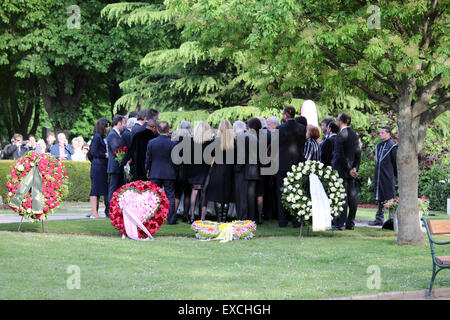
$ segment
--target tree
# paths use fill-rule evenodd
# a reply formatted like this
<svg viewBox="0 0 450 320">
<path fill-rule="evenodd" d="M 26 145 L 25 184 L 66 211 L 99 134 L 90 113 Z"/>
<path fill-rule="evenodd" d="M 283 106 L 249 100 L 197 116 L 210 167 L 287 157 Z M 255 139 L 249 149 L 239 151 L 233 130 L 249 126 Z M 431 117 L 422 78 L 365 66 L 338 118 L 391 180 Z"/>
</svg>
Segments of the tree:
<svg viewBox="0 0 450 320">
<path fill-rule="evenodd" d="M 228 52 L 241 52 L 249 58 L 244 70 L 253 74 L 268 74 L 269 81 L 257 87 L 262 92 L 273 90 L 288 98 L 296 88 L 321 87 L 323 95 L 332 96 L 343 92 L 376 102 L 380 102 L 396 110 L 399 135 L 398 166 L 399 172 L 399 231 L 397 241 L 398 245 L 423 243 L 424 239 L 420 227 L 417 201 L 418 183 L 418 153 L 422 147 L 427 128 L 436 117 L 449 109 L 449 38 L 446 34 L 448 19 L 444 3 L 438 0 L 394 1 L 378 1 L 376 7 L 365 1 L 313 1 L 275 0 L 257 1 L 235 0 L 167 0 L 168 11 L 175 16 L 184 33 L 197 38 L 204 51 L 214 47 L 228 48 Z"/>
<path fill-rule="evenodd" d="M 4 112 L 10 119 L 14 131 L 34 131 L 39 121 L 39 112 L 46 111 L 55 130 L 73 129 L 79 118 L 88 122 L 87 126 L 92 127 L 99 116 L 109 116 L 103 112 L 105 103 L 110 105 L 110 116 L 115 111 L 113 106 L 122 93 L 118 85 L 121 81 L 134 75 L 144 54 L 149 51 L 157 40 L 148 27 L 132 28 L 116 27 L 110 22 L 100 17 L 100 10 L 111 1 L 96 0 L 82 3 L 78 6 L 74 6 L 72 1 L 41 1 L 37 0 L 23 1 L 15 1 L 5 0 L 0 4 L 0 71 L 3 79 L 9 79 L 0 85 L 0 92 L 2 103 L 8 110 Z M 30 125 L 30 118 L 36 122 Z M 30 117 L 30 112 L 36 116 Z"/>
<path fill-rule="evenodd" d="M 246 85 L 245 80 L 239 72 L 239 64 L 228 57 L 224 58 L 221 51 L 213 50 L 204 51 L 198 48 L 196 39 L 184 38 L 181 31 L 177 29 L 171 16 L 166 10 L 162 3 L 141 4 L 119 3 L 109 5 L 103 9 L 102 15 L 111 20 L 117 21 L 118 25 L 139 26 L 148 26 L 161 40 L 159 46 L 149 51 L 141 61 L 141 68 L 137 76 L 128 79 L 119 85 L 124 92 L 123 96 L 116 101 L 116 106 L 130 109 L 139 108 L 155 108 L 165 111 L 175 111 L 181 108 L 186 110 L 201 109 L 211 110 L 237 104 L 245 104 L 250 100 L 251 86 Z"/>
</svg>

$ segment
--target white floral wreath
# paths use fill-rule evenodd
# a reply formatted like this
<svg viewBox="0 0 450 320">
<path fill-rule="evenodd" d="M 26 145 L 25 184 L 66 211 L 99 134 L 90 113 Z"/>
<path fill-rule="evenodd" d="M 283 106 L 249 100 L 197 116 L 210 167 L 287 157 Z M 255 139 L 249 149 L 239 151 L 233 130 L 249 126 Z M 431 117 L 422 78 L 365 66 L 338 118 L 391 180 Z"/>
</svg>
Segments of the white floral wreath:
<svg viewBox="0 0 450 320">
<path fill-rule="evenodd" d="M 305 190 L 306 185 L 309 183 L 309 174 L 316 174 L 320 180 L 330 201 L 331 215 L 335 217 L 339 216 L 343 209 L 345 202 L 346 193 L 343 184 L 343 180 L 339 177 L 338 173 L 329 166 L 325 166 L 322 162 L 309 160 L 305 162 L 301 162 L 297 165 L 293 165 L 284 180 L 282 191 L 282 199 L 284 207 L 301 222 L 311 221 L 312 215 L 312 203 Z"/>
</svg>

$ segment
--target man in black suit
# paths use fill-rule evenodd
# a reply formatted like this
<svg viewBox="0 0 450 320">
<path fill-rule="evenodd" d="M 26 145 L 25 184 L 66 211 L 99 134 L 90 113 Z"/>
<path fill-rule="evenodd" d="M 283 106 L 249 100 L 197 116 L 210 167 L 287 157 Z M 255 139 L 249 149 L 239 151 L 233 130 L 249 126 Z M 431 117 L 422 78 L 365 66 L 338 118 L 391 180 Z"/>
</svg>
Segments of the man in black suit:
<svg viewBox="0 0 450 320">
<path fill-rule="evenodd" d="M 346 193 L 346 201 L 343 212 L 341 214 L 336 220 L 335 230 L 344 230 L 344 223 L 345 225 L 345 229 L 354 230 L 354 221 L 357 209 L 357 195 L 356 191 L 355 180 L 358 176 L 358 170 L 360 165 L 361 153 L 358 135 L 349 127 L 351 120 L 350 114 L 340 113 L 337 119 L 340 129 L 340 131 L 336 138 L 332 163 L 332 168 L 338 171 L 340 178 L 342 178 Z"/>
<path fill-rule="evenodd" d="M 326 166 L 331 166 L 334 152 L 334 148 L 337 135 L 339 131 L 339 127 L 337 123 L 334 121 L 328 122 L 328 126 L 326 130 L 327 134 L 327 138 L 320 144 L 320 148 L 321 156 L 320 158 L 322 163 Z"/>
<path fill-rule="evenodd" d="M 21 134 L 15 133 L 17 134 L 14 134 L 10 145 L 8 145 L 5 149 L 5 158 L 7 159 L 11 159 L 16 160 L 23 156 L 28 150 L 27 146 L 23 144 L 23 137 Z"/>
<path fill-rule="evenodd" d="M 292 165 L 296 165 L 300 162 L 304 162 L 305 160 L 303 152 L 306 139 L 306 126 L 295 121 L 295 109 L 291 106 L 287 106 L 283 111 L 283 118 L 286 122 L 276 127 L 279 131 L 279 170 L 277 176 L 277 199 L 279 211 L 278 219 L 280 227 L 286 227 L 288 223 L 289 217 L 294 227 L 299 227 L 299 223 L 295 217 L 291 216 L 282 204 L 282 193 L 281 189 L 283 185 L 283 180 L 291 169 Z"/>
<path fill-rule="evenodd" d="M 112 122 L 113 127 L 110 131 L 106 139 L 108 156 L 107 172 L 109 176 L 109 181 L 108 204 L 112 198 L 114 192 L 121 187 L 124 183 L 124 175 L 123 166 L 120 165 L 116 159 L 114 153 L 118 148 L 123 146 L 120 133 L 125 125 L 125 117 L 121 115 L 115 115 Z M 109 210 L 106 216 L 109 217 Z"/>
<path fill-rule="evenodd" d="M 176 142 L 171 140 L 169 136 L 170 127 L 168 122 L 164 121 L 157 124 L 159 136 L 156 138 L 149 141 L 147 147 L 145 166 L 145 170 L 148 174 L 150 181 L 156 184 L 161 188 L 164 188 L 164 191 L 170 203 L 170 207 L 168 217 L 168 224 L 172 225 L 177 224 L 175 208 L 175 187 L 176 173 L 174 165 L 171 158 L 172 149 L 176 144 Z"/>
<path fill-rule="evenodd" d="M 146 129 L 135 134 L 132 140 L 131 145 L 126 154 L 121 164 L 124 165 L 132 158 L 131 167 L 132 169 L 133 181 L 139 181 L 137 180 L 147 181 L 147 175 L 145 169 L 145 161 L 147 149 L 147 145 L 150 140 L 158 136 L 157 129 L 157 124 L 155 120 L 147 121 Z"/>
</svg>

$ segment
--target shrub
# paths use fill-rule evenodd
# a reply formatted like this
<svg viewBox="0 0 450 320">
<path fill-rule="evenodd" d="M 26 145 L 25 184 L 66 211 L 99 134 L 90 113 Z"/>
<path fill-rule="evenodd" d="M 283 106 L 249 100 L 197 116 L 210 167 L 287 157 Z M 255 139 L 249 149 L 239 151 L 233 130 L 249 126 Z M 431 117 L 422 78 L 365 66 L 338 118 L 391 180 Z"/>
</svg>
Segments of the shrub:
<svg viewBox="0 0 450 320">
<path fill-rule="evenodd" d="M 89 195 L 91 187 L 90 174 L 90 162 L 67 161 L 63 161 L 66 170 L 69 178 L 69 187 L 68 194 L 64 201 L 89 201 Z M 7 175 L 11 169 L 15 161 L 9 160 L 0 160 L 0 194 L 3 200 L 6 201 L 6 196 L 7 192 L 6 185 L 6 179 Z"/>
</svg>

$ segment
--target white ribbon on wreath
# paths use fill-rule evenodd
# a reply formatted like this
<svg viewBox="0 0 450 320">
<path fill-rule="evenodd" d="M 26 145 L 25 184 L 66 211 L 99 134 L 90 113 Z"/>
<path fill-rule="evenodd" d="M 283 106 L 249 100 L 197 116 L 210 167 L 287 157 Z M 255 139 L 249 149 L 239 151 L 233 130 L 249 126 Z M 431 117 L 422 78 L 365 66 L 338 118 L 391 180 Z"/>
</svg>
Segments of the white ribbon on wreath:
<svg viewBox="0 0 450 320">
<path fill-rule="evenodd" d="M 323 231 L 329 229 L 331 226 L 331 222 L 332 218 L 331 213 L 330 201 L 319 178 L 316 174 L 311 173 L 309 176 L 310 186 L 310 190 L 312 206 L 312 231 Z"/>
</svg>

